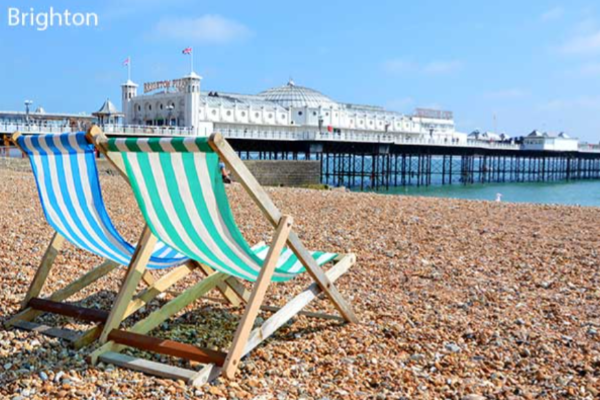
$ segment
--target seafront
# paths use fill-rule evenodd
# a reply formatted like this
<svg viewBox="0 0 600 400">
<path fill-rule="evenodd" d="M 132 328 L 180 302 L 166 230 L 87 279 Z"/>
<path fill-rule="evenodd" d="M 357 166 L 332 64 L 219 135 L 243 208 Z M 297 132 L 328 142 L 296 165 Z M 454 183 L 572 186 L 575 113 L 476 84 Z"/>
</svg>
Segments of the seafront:
<svg viewBox="0 0 600 400">
<path fill-rule="evenodd" d="M 300 317 L 242 363 L 240 378 L 234 381 L 220 380 L 198 389 L 107 365 L 92 368 L 85 360 L 96 346 L 77 351 L 67 349 L 54 339 L 21 330 L 0 330 L 0 395 L 14 399 L 37 398 L 182 398 L 205 394 L 207 398 L 265 399 L 270 398 L 444 398 L 478 400 L 486 398 L 598 398 L 600 382 L 596 372 L 600 366 L 600 298 L 598 262 L 600 208 L 500 203 L 302 189 L 268 188 L 268 192 L 282 211 L 295 215 L 295 228 L 309 247 L 357 254 L 358 264 L 336 284 L 344 295 L 350 297 L 362 324 L 348 325 Z M 3 239 L 0 248 L 0 319 L 16 312 L 52 232 L 43 217 L 32 174 L 16 162 L 17 168 L 0 166 L 0 233 Z M 158 335 L 218 349 L 230 343 L 241 310 L 206 300 L 189 307 L 177 320 L 161 326 Z M 129 240 L 136 241 L 142 229 L 142 219 L 127 184 L 118 176 L 103 174 L 102 179 L 105 200 L 119 231 Z M 268 226 L 238 184 L 227 187 L 237 223 L 250 243 L 270 240 Z M 48 292 L 54 291 L 100 261 L 70 246 L 49 278 Z M 109 308 L 120 281 L 116 274 L 100 281 L 100 292 L 86 291 L 79 298 L 85 306 Z M 308 277 L 302 277 L 292 285 L 278 285 L 268 293 L 270 304 L 278 305 L 305 286 Z M 314 310 L 334 312 L 325 302 L 315 302 Z M 144 316 L 167 299 L 163 299 L 144 310 Z"/>
</svg>

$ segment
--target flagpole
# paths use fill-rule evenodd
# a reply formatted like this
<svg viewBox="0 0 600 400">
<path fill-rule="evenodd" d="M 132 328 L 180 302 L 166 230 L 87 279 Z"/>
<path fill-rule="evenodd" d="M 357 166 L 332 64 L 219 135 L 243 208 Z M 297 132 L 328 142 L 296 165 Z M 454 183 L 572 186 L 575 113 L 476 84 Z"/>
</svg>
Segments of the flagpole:
<svg viewBox="0 0 600 400">
<path fill-rule="evenodd" d="M 191 52 L 190 56 L 191 54 L 190 69 L 190 74 L 193 74 L 194 70 L 193 72 L 193 58 L 194 56 L 193 47 Z"/>
<path fill-rule="evenodd" d="M 127 65 L 128 69 L 128 81 L 132 80 L 131 79 L 131 58 L 132 57 L 128 56 L 128 61 Z"/>
</svg>

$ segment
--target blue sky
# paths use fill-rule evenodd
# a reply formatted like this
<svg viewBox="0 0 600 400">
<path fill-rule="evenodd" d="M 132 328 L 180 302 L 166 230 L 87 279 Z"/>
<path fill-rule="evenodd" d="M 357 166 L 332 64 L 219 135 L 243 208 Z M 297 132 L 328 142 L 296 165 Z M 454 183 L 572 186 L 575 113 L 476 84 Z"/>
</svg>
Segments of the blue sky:
<svg viewBox="0 0 600 400">
<path fill-rule="evenodd" d="M 306 1 L 289 3 L 280 1 L 124 0 L 84 1 L 48 1 L 2 0 L 0 36 L 1 110 L 22 109 L 25 98 L 54 112 L 94 112 L 108 96 L 119 105 L 121 84 L 127 77 L 122 62 L 129 54 L 132 59 L 132 79 L 137 82 L 177 78 L 189 71 L 189 59 L 180 52 L 189 45 L 194 47 L 196 71 L 204 77 L 202 89 L 254 93 L 285 83 L 291 75 L 298 84 L 318 89 L 336 100 L 378 105 L 408 113 L 418 106 L 454 110 L 458 130 L 469 132 L 474 129 L 494 130 L 494 114 L 498 130 L 517 136 L 535 129 L 567 132 L 586 140 L 600 142 L 600 6 L 591 1 L 509 1 L 497 2 L 467 1 Z M 33 27 L 8 27 L 8 7 L 45 12 L 51 5 L 56 11 L 97 12 L 100 21 L 97 28 L 54 27 L 40 33 Z"/>
</svg>

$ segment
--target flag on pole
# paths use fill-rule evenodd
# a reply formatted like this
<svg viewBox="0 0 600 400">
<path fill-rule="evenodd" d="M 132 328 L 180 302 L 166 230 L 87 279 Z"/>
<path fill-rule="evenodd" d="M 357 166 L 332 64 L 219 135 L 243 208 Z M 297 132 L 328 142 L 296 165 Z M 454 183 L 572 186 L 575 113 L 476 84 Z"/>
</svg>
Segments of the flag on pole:
<svg viewBox="0 0 600 400">
<path fill-rule="evenodd" d="M 123 62 L 123 66 L 129 66 L 130 64 L 130 57 L 127 57 Z"/>
<path fill-rule="evenodd" d="M 192 54 L 192 47 L 189 47 L 185 48 L 182 52 L 182 54 L 188 55 Z"/>
</svg>

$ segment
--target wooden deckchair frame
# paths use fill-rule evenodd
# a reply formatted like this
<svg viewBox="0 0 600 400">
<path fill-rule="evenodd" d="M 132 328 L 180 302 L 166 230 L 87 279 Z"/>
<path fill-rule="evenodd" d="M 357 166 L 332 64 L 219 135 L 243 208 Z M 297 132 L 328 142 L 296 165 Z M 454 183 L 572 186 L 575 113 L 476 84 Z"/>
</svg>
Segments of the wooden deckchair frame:
<svg viewBox="0 0 600 400">
<path fill-rule="evenodd" d="M 334 286 L 334 282 L 356 262 L 354 254 L 337 256 L 335 265 L 326 272 L 319 266 L 292 230 L 292 217 L 281 213 L 235 152 L 220 134 L 213 134 L 209 140 L 210 146 L 233 173 L 276 230 L 272 242 L 257 279 L 250 294 L 235 278 L 219 272 L 214 272 L 201 265 L 207 277 L 137 323 L 127 331 L 118 329 L 123 307 L 117 303 L 126 304 L 133 289 L 129 286 L 122 288 L 117 302 L 111 313 L 110 322 L 105 325 L 100 340 L 103 345 L 91 354 L 92 364 L 102 361 L 156 375 L 176 379 L 181 379 L 192 385 L 201 385 L 214 379 L 222 373 L 228 378 L 234 378 L 241 359 L 273 334 L 283 325 L 297 315 L 313 300 L 323 293 L 330 299 L 345 321 L 357 324 L 358 319 L 349 305 Z M 226 284 L 247 304 L 232 343 L 227 353 L 213 351 L 173 341 L 154 338 L 146 334 L 220 284 Z M 281 308 L 270 308 L 275 313 L 263 323 L 261 327 L 251 330 L 260 310 L 280 254 L 286 243 L 296 255 L 315 282 Z M 153 352 L 179 357 L 206 364 L 199 372 L 188 370 L 125 355 L 118 353 L 126 347 L 132 347 Z M 140 243 L 140 254 L 144 254 L 156 240 L 147 227 Z M 143 273 L 145 264 L 134 259 L 128 272 L 132 281 Z M 96 133 L 93 141 L 102 153 L 107 154 L 107 141 L 103 134 Z M 323 317 L 322 313 L 306 313 L 315 317 Z"/>
<path fill-rule="evenodd" d="M 42 258 L 38 268 L 22 302 L 20 311 L 5 322 L 4 326 L 39 332 L 46 335 L 63 339 L 70 343 L 73 348 L 78 349 L 91 343 L 99 337 L 110 314 L 102 310 L 79 307 L 64 301 L 93 284 L 119 267 L 119 264 L 107 259 L 63 288 L 56 291 L 49 296 L 43 299 L 39 297 L 57 257 L 64 245 L 65 238 L 57 232 L 55 232 Z M 191 260 L 183 265 L 176 267 L 169 273 L 159 279 L 155 278 L 150 271 L 146 270 L 140 278 L 148 287 L 133 298 L 121 318 L 125 319 L 158 296 L 188 274 L 191 268 L 195 268 L 195 264 Z M 33 322 L 33 320 L 44 313 L 52 313 L 94 323 L 92 327 L 85 331 L 81 332 L 53 327 Z M 27 156 L 16 140 L 22 134 L 16 131 L 11 138 L 14 144 Z"/>
</svg>

